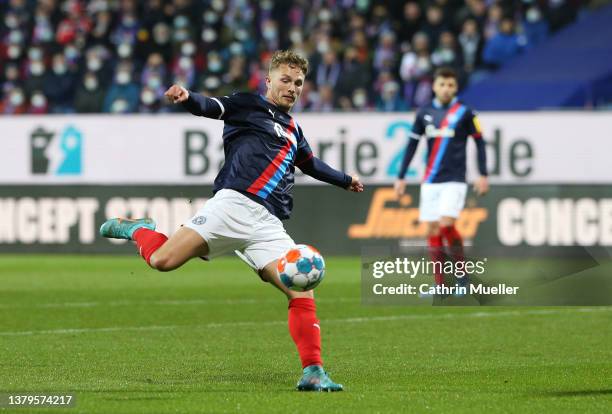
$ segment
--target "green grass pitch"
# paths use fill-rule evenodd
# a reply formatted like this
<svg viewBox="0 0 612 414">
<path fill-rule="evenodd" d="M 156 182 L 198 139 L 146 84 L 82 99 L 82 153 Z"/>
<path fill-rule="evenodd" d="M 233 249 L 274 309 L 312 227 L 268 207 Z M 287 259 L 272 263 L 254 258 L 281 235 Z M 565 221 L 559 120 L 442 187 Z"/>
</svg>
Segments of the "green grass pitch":
<svg viewBox="0 0 612 414">
<path fill-rule="evenodd" d="M 360 304 L 359 258 L 327 258 L 327 278 L 317 290 L 318 315 L 321 320 L 325 364 L 333 379 L 344 384 L 346 392 L 330 394 L 300 393 L 293 390 L 302 370 L 286 325 L 287 302 L 279 292 L 261 281 L 237 259 L 229 258 L 207 263 L 195 260 L 173 273 L 158 273 L 149 269 L 138 257 L 84 256 L 0 256 L 0 392 L 76 393 L 76 407 L 63 409 L 12 409 L 17 413 L 214 413 L 255 412 L 270 413 L 513 412 L 612 412 L 612 308 L 450 308 L 370 307 Z"/>
</svg>

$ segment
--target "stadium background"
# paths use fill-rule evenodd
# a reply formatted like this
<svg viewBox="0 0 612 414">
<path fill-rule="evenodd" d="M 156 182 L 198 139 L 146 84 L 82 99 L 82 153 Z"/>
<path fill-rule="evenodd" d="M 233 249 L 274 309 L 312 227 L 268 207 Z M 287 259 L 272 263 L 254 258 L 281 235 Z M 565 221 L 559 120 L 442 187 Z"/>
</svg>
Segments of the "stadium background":
<svg viewBox="0 0 612 414">
<path fill-rule="evenodd" d="M 612 84 L 612 7 L 605 1 L 553 0 L 530 1 L 440 0 L 430 2 L 349 0 L 309 1 L 129 1 L 0 0 L 0 373 L 0 391 L 70 391 L 78 395 L 75 412 L 312 412 L 312 398 L 288 393 L 299 371 L 293 346 L 285 332 L 286 303 L 266 285 L 257 282 L 237 258 L 223 258 L 207 265 L 195 260 L 170 275 L 157 273 L 142 264 L 132 247 L 100 238 L 96 231 L 107 216 L 154 216 L 163 231 L 172 232 L 208 197 L 222 158 L 220 122 L 192 116 L 162 101 L 163 90 L 174 81 L 211 95 L 262 89 L 268 58 L 274 49 L 292 47 L 310 58 L 311 70 L 295 114 L 315 152 L 331 165 L 362 175 L 367 188 L 364 194 L 351 194 L 298 176 L 293 218 L 285 224 L 295 240 L 319 246 L 327 260 L 328 275 L 317 291 L 319 316 L 323 324 L 326 365 L 348 392 L 316 400 L 316 410 L 332 412 L 610 412 L 610 307 L 442 309 L 363 305 L 359 277 L 361 248 L 376 245 L 406 246 L 423 242 L 424 229 L 415 222 L 424 145 L 409 173 L 409 196 L 397 201 L 390 192 L 416 108 L 431 99 L 431 75 L 436 67 L 449 64 L 461 74 L 462 98 L 479 112 L 488 146 L 491 192 L 481 199 L 470 194 L 458 227 L 469 243 L 500 255 L 499 266 L 514 276 L 526 269 L 547 281 L 585 268 L 558 259 L 566 246 L 580 246 L 608 257 L 612 239 L 612 173 L 609 167 Z M 551 289 L 556 304 L 608 304 L 611 296 L 608 284 L 573 278 L 579 282 L 562 292 L 572 299 L 577 286 L 601 293 L 603 302 L 582 298 L 575 303 Z M 474 148 L 469 147 L 470 178 L 475 170 Z M 609 269 L 600 265 L 599 274 L 609 280 Z"/>
</svg>

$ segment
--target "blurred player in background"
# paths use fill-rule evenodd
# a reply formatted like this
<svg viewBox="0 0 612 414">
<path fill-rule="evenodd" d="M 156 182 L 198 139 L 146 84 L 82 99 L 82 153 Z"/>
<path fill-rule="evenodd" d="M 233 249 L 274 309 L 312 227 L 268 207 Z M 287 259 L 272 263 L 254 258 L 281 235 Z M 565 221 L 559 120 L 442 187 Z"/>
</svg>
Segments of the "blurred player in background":
<svg viewBox="0 0 612 414">
<path fill-rule="evenodd" d="M 463 241 L 455 226 L 455 222 L 464 206 L 467 191 L 466 176 L 466 152 L 467 140 L 470 135 L 477 145 L 478 168 L 480 176 L 474 184 L 474 190 L 479 195 L 484 195 L 489 189 L 487 174 L 485 145 L 477 116 L 471 109 L 457 99 L 458 85 L 457 74 L 451 68 L 439 68 L 434 75 L 433 89 L 435 96 L 430 106 L 425 107 L 418 111 L 397 180 L 394 187 L 398 197 L 404 194 L 406 184 L 404 178 L 422 136 L 427 137 L 427 163 L 420 191 L 419 219 L 427 225 L 428 244 L 431 257 L 434 262 L 442 262 L 444 258 L 444 250 L 445 244 L 453 260 L 464 260 Z M 435 277 L 436 285 L 444 285 L 444 278 L 442 272 L 436 272 Z M 468 281 L 467 276 L 458 279 L 459 285 L 466 285 Z"/>
<path fill-rule="evenodd" d="M 283 228 L 281 220 L 289 218 L 292 208 L 292 193 L 295 166 L 314 178 L 356 192 L 363 192 L 363 186 L 358 177 L 348 175 L 332 168 L 314 156 L 301 128 L 288 113 L 300 96 L 308 69 L 308 61 L 291 51 L 279 51 L 273 54 L 266 82 L 267 91 L 265 96 L 252 93 L 236 93 L 230 96 L 208 97 L 189 91 L 178 85 L 171 86 L 164 94 L 172 103 L 180 104 L 194 115 L 225 121 L 223 135 L 225 162 L 214 183 L 214 196 L 196 214 L 168 239 L 165 235 L 155 231 L 155 223 L 150 219 L 129 220 L 125 219 L 110 219 L 102 225 L 100 232 L 104 237 L 126 239 L 135 241 L 141 255 L 151 267 L 161 271 L 174 270 L 193 258 L 200 257 L 207 259 L 234 251 L 253 268 L 257 271 L 262 279 L 284 292 L 289 301 L 289 330 L 298 350 L 304 371 L 297 388 L 302 391 L 341 391 L 343 386 L 333 382 L 322 368 L 320 329 L 313 292 L 297 292 L 289 289 L 280 281 L 277 269 L 278 259 L 296 244 Z"/>
</svg>

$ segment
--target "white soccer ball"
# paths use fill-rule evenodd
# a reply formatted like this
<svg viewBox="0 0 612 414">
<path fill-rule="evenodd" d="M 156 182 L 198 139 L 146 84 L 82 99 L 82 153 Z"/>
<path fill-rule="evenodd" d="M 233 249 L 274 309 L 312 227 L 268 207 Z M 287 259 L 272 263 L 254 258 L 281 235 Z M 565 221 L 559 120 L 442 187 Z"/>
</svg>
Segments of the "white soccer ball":
<svg viewBox="0 0 612 414">
<path fill-rule="evenodd" d="M 313 289 L 322 281 L 325 271 L 325 265 L 323 257 L 318 250 L 313 247 L 308 245 L 300 244 L 288 251 L 278 262 L 277 269 L 281 280 L 284 285 L 293 290 L 300 291 L 305 291 Z"/>
</svg>

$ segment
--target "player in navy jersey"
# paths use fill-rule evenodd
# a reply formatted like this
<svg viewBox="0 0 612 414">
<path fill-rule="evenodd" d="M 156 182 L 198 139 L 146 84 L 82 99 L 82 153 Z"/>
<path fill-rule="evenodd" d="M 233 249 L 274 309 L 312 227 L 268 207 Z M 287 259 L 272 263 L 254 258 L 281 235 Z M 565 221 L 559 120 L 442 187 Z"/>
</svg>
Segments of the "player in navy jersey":
<svg viewBox="0 0 612 414">
<path fill-rule="evenodd" d="M 473 185 L 477 195 L 484 195 L 488 190 L 485 143 L 483 139 L 479 122 L 476 114 L 456 97 L 458 89 L 457 74 L 450 68 L 440 68 L 435 72 L 433 88 L 435 98 L 430 106 L 424 107 L 418 111 L 397 180 L 394 186 L 398 196 L 404 194 L 406 184 L 404 178 L 421 137 L 425 136 L 427 140 L 427 163 L 420 191 L 419 220 L 427 224 L 428 243 L 432 260 L 439 262 L 443 260 L 445 244 L 452 258 L 456 260 L 463 260 L 463 241 L 455 226 L 455 222 L 464 206 L 467 189 L 466 178 L 466 149 L 468 137 L 473 137 L 477 148 L 478 168 L 480 175 Z M 437 285 L 444 284 L 443 274 L 437 273 L 434 278 Z M 460 285 L 467 285 L 467 276 L 458 280 Z"/>
<path fill-rule="evenodd" d="M 282 291 L 289 300 L 288 320 L 290 333 L 297 347 L 303 367 L 303 375 L 296 388 L 303 391 L 341 391 L 343 386 L 333 382 L 322 368 L 320 326 L 317 318 L 313 291 L 299 292 L 288 289 L 280 280 L 277 270 L 278 259 L 296 244 L 283 228 L 281 220 L 289 218 L 292 208 L 292 194 L 295 166 L 314 178 L 354 192 L 363 192 L 363 186 L 358 177 L 348 175 L 332 168 L 314 156 L 301 128 L 289 112 L 300 96 L 308 69 L 308 61 L 291 51 L 279 51 L 273 54 L 266 82 L 267 91 L 265 96 L 251 93 L 236 93 L 230 96 L 206 97 L 177 85 L 172 86 L 164 93 L 170 102 L 181 105 L 192 114 L 224 121 L 223 137 L 225 162 L 214 183 L 214 195 L 197 213 L 169 238 L 155 230 L 155 223 L 150 219 L 110 219 L 102 225 L 100 232 L 104 237 L 126 239 L 135 241 L 141 255 L 151 267 L 161 271 L 170 271 L 197 257 L 208 259 L 234 251 L 266 281 Z"/>
</svg>

